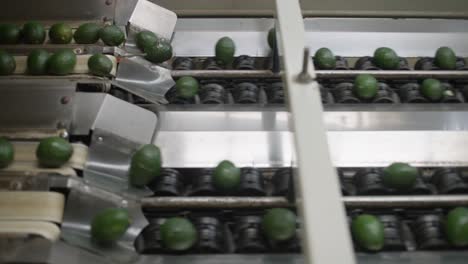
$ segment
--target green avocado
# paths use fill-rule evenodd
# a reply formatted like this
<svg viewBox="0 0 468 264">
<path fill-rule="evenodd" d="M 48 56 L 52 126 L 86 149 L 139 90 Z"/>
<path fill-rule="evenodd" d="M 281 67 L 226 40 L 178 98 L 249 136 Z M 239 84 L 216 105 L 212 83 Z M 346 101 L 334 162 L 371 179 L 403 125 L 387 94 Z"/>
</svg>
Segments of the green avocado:
<svg viewBox="0 0 468 264">
<path fill-rule="evenodd" d="M 314 60 L 315 64 L 319 69 L 330 70 L 335 68 L 336 66 L 336 58 L 332 51 L 330 49 L 326 48 L 319 48 L 321 49 L 317 50 L 314 56 Z"/>
<path fill-rule="evenodd" d="M 24 41 L 27 44 L 42 44 L 45 40 L 46 36 L 46 32 L 44 26 L 38 22 L 32 21 L 33 22 L 28 22 L 23 26 L 22 33 Z"/>
<path fill-rule="evenodd" d="M 12 144 L 8 140 L 4 138 L 0 138 L 0 169 L 5 168 L 11 164 L 14 159 L 14 148 Z"/>
<path fill-rule="evenodd" d="M 131 185 L 138 187 L 143 187 L 154 179 L 160 176 L 161 168 L 161 154 L 160 150 L 156 145 L 148 144 L 143 146 L 134 153 L 132 157 L 129 172 L 129 180 Z"/>
<path fill-rule="evenodd" d="M 95 54 L 88 59 L 88 64 L 89 72 L 94 75 L 99 76 L 109 76 L 109 75 L 113 68 L 113 64 L 111 60 L 105 55 L 101 54 Z"/>
<path fill-rule="evenodd" d="M 20 42 L 21 38 L 21 29 L 18 25 L 14 24 L 0 24 L 0 44 L 16 44 Z"/>
<path fill-rule="evenodd" d="M 77 60 L 76 54 L 70 49 L 65 49 L 58 51 L 51 56 L 48 61 L 47 67 L 50 74 L 57 75 L 67 75 L 73 72 L 74 69 L 76 64 Z"/>
<path fill-rule="evenodd" d="M 71 157 L 73 153 L 73 148 L 71 144 L 66 140 L 62 138 L 58 137 L 50 137 L 41 140 L 36 150 L 36 156 L 40 165 L 44 167 L 53 168 L 58 168 L 68 162 Z"/>
<path fill-rule="evenodd" d="M 275 45 L 276 47 L 277 41 L 276 36 L 276 32 L 275 28 L 271 28 L 268 32 L 267 40 L 269 45 L 271 49 L 274 49 Z"/>
<path fill-rule="evenodd" d="M 167 42 L 162 41 L 158 42 L 154 45 L 145 47 L 144 51 L 146 54 L 145 58 L 150 61 L 154 63 L 161 63 L 168 60 L 172 58 L 173 53 L 172 52 L 172 46 Z"/>
<path fill-rule="evenodd" d="M 136 44 L 139 49 L 143 51 L 144 51 L 146 47 L 153 46 L 154 46 L 157 44 L 158 40 L 158 38 L 153 32 L 149 31 L 140 31 L 136 36 Z"/>
<path fill-rule="evenodd" d="M 296 232 L 296 216 L 291 210 L 282 208 L 275 208 L 267 211 L 263 217 L 261 225 L 263 232 L 267 238 L 273 241 L 282 241 L 290 239 L 295 236 Z"/>
<path fill-rule="evenodd" d="M 125 35 L 124 33 L 118 26 L 114 25 L 108 25 L 103 28 L 99 31 L 99 35 L 101 39 L 106 45 L 111 46 L 118 46 L 124 42 L 125 40 Z"/>
<path fill-rule="evenodd" d="M 69 44 L 71 41 L 73 37 L 73 33 L 72 28 L 68 25 L 64 23 L 57 23 L 53 25 L 52 25 L 50 29 L 49 30 L 49 38 L 51 42 L 51 43 L 58 44 Z"/>
<path fill-rule="evenodd" d="M 101 28 L 98 24 L 94 23 L 86 23 L 81 25 L 80 25 L 77 29 L 74 34 L 74 39 L 77 44 L 92 44 L 96 43 L 99 39 L 99 33 Z"/>
<path fill-rule="evenodd" d="M 217 62 L 223 65 L 228 65 L 232 63 L 236 49 L 234 41 L 230 38 L 228 37 L 224 37 L 220 39 L 219 39 L 215 47 L 215 55 Z"/>
<path fill-rule="evenodd" d="M 411 189 L 414 185 L 419 174 L 418 169 L 406 163 L 396 162 L 390 165 L 383 170 L 383 176 L 382 180 L 384 185 L 390 188 L 393 188 L 397 190 L 406 190 Z"/>
<path fill-rule="evenodd" d="M 94 241 L 100 244 L 109 244 L 114 242 L 121 238 L 125 233 L 131 223 L 130 217 L 127 210 L 122 208 L 108 208 L 95 215 L 92 221 L 91 226 L 91 236 Z"/>
<path fill-rule="evenodd" d="M 354 83 L 353 91 L 356 96 L 362 99 L 371 99 L 377 95 L 378 86 L 378 82 L 374 76 L 367 74 L 361 74 L 356 77 Z"/>
<path fill-rule="evenodd" d="M 374 53 L 374 57 L 373 58 L 374 64 L 380 68 L 387 70 L 394 70 L 398 69 L 400 60 L 399 57 L 394 50 L 391 49 L 386 47 L 381 47 L 377 49 L 376 49 Z"/>
<path fill-rule="evenodd" d="M 166 219 L 164 223 L 160 227 L 161 236 L 161 240 L 164 246 L 170 250 L 179 251 L 183 251 L 188 249 L 192 247 L 196 243 L 198 236 L 197 231 L 193 224 L 188 220 L 184 218 L 178 217 L 174 217 L 172 218 Z"/>
<path fill-rule="evenodd" d="M 43 75 L 47 74 L 47 69 L 48 59 L 50 58 L 50 54 L 45 50 L 39 49 L 35 49 L 29 53 L 27 60 L 27 70 L 29 74 L 34 75 Z"/>
<path fill-rule="evenodd" d="M 384 245 L 384 227 L 380 220 L 376 217 L 372 215 L 366 214 L 362 214 L 357 217 L 352 221 L 351 228 L 352 234 L 354 239 L 360 247 L 370 251 L 378 251 L 382 249 Z"/>
<path fill-rule="evenodd" d="M 444 70 L 452 70 L 456 69 L 456 58 L 457 60 L 455 53 L 451 48 L 447 47 L 440 47 L 436 52 L 434 62 L 436 66 Z"/>
<path fill-rule="evenodd" d="M 189 76 L 185 76 L 178 79 L 175 86 L 176 86 L 176 92 L 178 96 L 189 99 L 192 98 L 198 93 L 199 85 L 198 81 L 194 78 Z"/>
<path fill-rule="evenodd" d="M 213 183 L 216 188 L 222 191 L 230 191 L 234 190 L 238 188 L 240 184 L 240 177 L 241 175 L 240 168 L 236 167 L 232 162 L 227 160 L 222 160 L 217 166 L 214 171 L 213 176 Z"/>
<path fill-rule="evenodd" d="M 440 81 L 439 81 L 435 79 L 426 79 L 422 82 L 421 89 L 421 94 L 425 97 L 432 101 L 438 101 L 442 99 L 443 95 L 444 89 Z"/>
<path fill-rule="evenodd" d="M 9 75 L 13 74 L 16 68 L 16 62 L 14 57 L 5 51 L 1 50 L 0 51 L 0 75 Z"/>
<path fill-rule="evenodd" d="M 457 208 L 453 209 L 448 213 L 446 218 L 444 228 L 445 226 L 445 233 L 448 240 L 452 245 L 459 247 L 464 247 L 468 246 L 468 208 L 462 207 Z"/>
</svg>

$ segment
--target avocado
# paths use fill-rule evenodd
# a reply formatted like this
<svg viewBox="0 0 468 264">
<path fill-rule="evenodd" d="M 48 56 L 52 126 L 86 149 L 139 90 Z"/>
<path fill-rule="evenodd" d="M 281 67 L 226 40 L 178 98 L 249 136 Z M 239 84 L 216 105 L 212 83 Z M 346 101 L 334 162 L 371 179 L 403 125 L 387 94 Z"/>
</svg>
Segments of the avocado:
<svg viewBox="0 0 468 264">
<path fill-rule="evenodd" d="M 47 69 L 48 59 L 50 58 L 50 54 L 45 50 L 39 49 L 35 49 L 29 53 L 27 60 L 27 70 L 29 74 L 34 75 L 43 75 L 47 74 Z"/>
<path fill-rule="evenodd" d="M 382 180 L 384 185 L 390 188 L 393 188 L 397 190 L 406 190 L 411 189 L 414 185 L 419 174 L 418 169 L 406 163 L 396 162 L 390 165 L 383 170 L 383 176 Z"/>
<path fill-rule="evenodd" d="M 99 35 L 101 39 L 106 45 L 111 46 L 118 46 L 124 42 L 125 40 L 125 35 L 124 33 L 118 26 L 114 25 L 108 25 L 103 28 L 99 31 Z"/>
<path fill-rule="evenodd" d="M 77 29 L 74 34 L 74 39 L 77 44 L 92 44 L 96 43 L 99 39 L 99 33 L 101 28 L 98 24 L 94 23 L 86 23 L 81 25 L 80 25 Z"/>
<path fill-rule="evenodd" d="M 274 49 L 276 46 L 277 45 L 276 32 L 275 28 L 271 28 L 268 32 L 267 40 L 269 45 L 271 49 Z"/>
<path fill-rule="evenodd" d="M 377 95 L 378 86 L 378 82 L 374 76 L 367 74 L 361 74 L 356 77 L 354 83 L 353 91 L 356 96 L 362 99 L 371 99 Z"/>
<path fill-rule="evenodd" d="M 153 32 L 149 31 L 140 31 L 136 36 L 136 44 L 139 49 L 143 51 L 144 51 L 146 47 L 153 46 L 154 46 L 157 44 L 158 40 L 158 38 Z"/>
<path fill-rule="evenodd" d="M 457 208 L 453 209 L 448 213 L 444 224 L 446 237 L 451 244 L 458 247 L 464 247 L 468 246 L 468 208 L 462 207 Z"/>
<path fill-rule="evenodd" d="M 446 70 L 452 70 L 456 69 L 456 61 L 457 59 L 455 53 L 451 48 L 447 47 L 440 47 L 436 52 L 434 61 L 435 65 L 441 69 Z"/>
<path fill-rule="evenodd" d="M 72 29 L 69 25 L 62 23 L 57 23 L 53 25 L 52 25 L 50 29 L 49 30 L 49 38 L 51 42 L 51 43 L 58 44 L 66 44 L 70 43 L 73 37 L 73 34 Z"/>
<path fill-rule="evenodd" d="M 46 32 L 44 26 L 38 22 L 32 21 L 33 22 L 28 22 L 23 26 L 22 33 L 24 41 L 27 44 L 42 44 L 45 40 L 46 36 Z"/>
<path fill-rule="evenodd" d="M 178 79 L 175 86 L 176 86 L 176 90 L 177 96 L 181 96 L 180 97 L 189 99 L 192 98 L 198 93 L 199 85 L 198 81 L 194 78 L 189 76 L 185 76 Z"/>
<path fill-rule="evenodd" d="M 261 225 L 263 232 L 267 238 L 273 241 L 281 241 L 288 240 L 295 236 L 296 232 L 296 215 L 290 210 L 282 208 L 274 208 L 267 211 L 262 220 Z"/>
<path fill-rule="evenodd" d="M 4 138 L 0 138 L 0 169 L 5 168 L 11 164 L 14 158 L 14 148 L 12 144 L 6 139 Z"/>
<path fill-rule="evenodd" d="M 0 44 L 16 44 L 20 42 L 21 36 L 21 29 L 18 25 L 14 24 L 0 24 Z"/>
<path fill-rule="evenodd" d="M 190 248 L 196 243 L 198 235 L 197 236 L 197 231 L 192 223 L 188 220 L 184 218 L 180 217 L 173 217 L 165 220 L 165 222 L 160 226 L 161 241 L 165 247 L 171 250 L 177 251 L 181 251 L 186 250 Z"/>
<path fill-rule="evenodd" d="M 0 75 L 9 75 L 13 74 L 16 68 L 16 62 L 14 57 L 5 51 L 4 50 L 0 50 Z"/>
<path fill-rule="evenodd" d="M 72 73 L 75 67 L 77 60 L 76 54 L 70 49 L 65 49 L 58 51 L 51 56 L 48 61 L 47 65 L 48 71 L 50 74 L 59 75 L 66 75 Z"/>
<path fill-rule="evenodd" d="M 109 208 L 100 212 L 96 215 L 94 217 L 91 224 L 91 236 L 93 240 L 99 244 L 109 244 L 114 242 L 121 238 L 125 233 L 131 223 L 130 217 L 127 210 L 122 208 Z"/>
<path fill-rule="evenodd" d="M 215 54 L 216 60 L 219 64 L 224 65 L 228 65 L 232 63 L 236 49 L 234 41 L 230 38 L 228 37 L 224 37 L 220 39 L 219 39 L 215 47 Z"/>
<path fill-rule="evenodd" d="M 382 69 L 387 70 L 395 70 L 399 68 L 399 64 L 400 60 L 399 56 L 397 55 L 395 51 L 389 48 L 385 47 L 381 47 L 377 49 L 376 49 L 374 53 L 373 61 L 375 65 Z"/>
<path fill-rule="evenodd" d="M 145 47 L 144 51 L 146 54 L 145 58 L 150 61 L 154 63 L 161 63 L 168 60 L 172 58 L 172 48 L 170 44 L 166 42 L 160 41 L 154 45 Z"/>
<path fill-rule="evenodd" d="M 73 153 L 73 148 L 71 144 L 66 140 L 60 137 L 50 137 L 41 140 L 36 150 L 36 156 L 40 165 L 44 167 L 53 168 L 58 168 L 68 162 L 71 157 Z"/>
<path fill-rule="evenodd" d="M 378 251 L 382 249 L 384 245 L 384 227 L 382 223 L 378 218 L 373 215 L 363 214 L 353 219 L 351 226 L 352 235 L 357 244 L 364 249 L 371 251 Z"/>
<path fill-rule="evenodd" d="M 213 183 L 216 188 L 222 191 L 232 191 L 238 188 L 240 184 L 240 169 L 234 165 L 231 161 L 223 160 L 217 166 L 214 171 L 213 176 Z"/>
<path fill-rule="evenodd" d="M 101 54 L 95 54 L 88 59 L 88 64 L 89 72 L 97 76 L 109 76 L 109 75 L 113 68 L 113 64 L 111 60 L 105 55 Z"/>
<path fill-rule="evenodd" d="M 326 48 L 319 48 L 321 49 L 317 50 L 314 56 L 314 62 L 316 66 L 320 69 L 329 70 L 334 69 L 336 66 L 336 58 L 332 51 L 330 49 Z"/>
<path fill-rule="evenodd" d="M 161 154 L 160 150 L 156 145 L 148 144 L 143 146 L 134 153 L 132 157 L 129 172 L 129 181 L 131 185 L 138 187 L 143 187 L 154 179 L 160 176 L 161 168 Z"/>
<path fill-rule="evenodd" d="M 435 79 L 426 79 L 422 82 L 421 89 L 421 94 L 425 97 L 431 101 L 435 102 L 441 100 L 443 96 L 444 89 L 440 81 L 439 81 Z"/>
</svg>

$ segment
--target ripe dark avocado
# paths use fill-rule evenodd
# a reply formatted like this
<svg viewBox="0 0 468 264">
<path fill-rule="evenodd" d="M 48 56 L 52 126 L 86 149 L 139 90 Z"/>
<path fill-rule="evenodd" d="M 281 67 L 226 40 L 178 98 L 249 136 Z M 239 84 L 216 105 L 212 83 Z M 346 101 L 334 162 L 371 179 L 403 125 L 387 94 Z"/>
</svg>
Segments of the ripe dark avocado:
<svg viewBox="0 0 468 264">
<path fill-rule="evenodd" d="M 452 245 L 459 247 L 463 247 L 468 246 L 468 208 L 462 207 L 457 207 L 459 208 L 452 209 L 447 215 L 445 223 L 445 233 L 448 240 Z"/>
<path fill-rule="evenodd" d="M 178 96 L 189 99 L 190 98 L 192 98 L 198 93 L 199 85 L 198 81 L 194 78 L 189 76 L 185 76 L 180 78 L 179 78 L 176 83 L 176 92 Z"/>
<path fill-rule="evenodd" d="M 439 81 L 435 79 L 426 79 L 422 82 L 421 89 L 421 94 L 430 100 L 435 102 L 441 100 L 443 96 L 444 89 L 440 81 Z"/>
<path fill-rule="evenodd" d="M 12 24 L 0 24 L 0 44 L 16 44 L 20 42 L 21 36 L 21 29 L 18 25 Z"/>
<path fill-rule="evenodd" d="M 125 35 L 124 33 L 118 26 L 114 25 L 108 25 L 103 28 L 99 31 L 99 35 L 101 39 L 106 45 L 111 46 L 118 46 L 124 42 L 125 40 Z"/>
<path fill-rule="evenodd" d="M 68 25 L 64 23 L 57 23 L 53 25 L 52 25 L 50 29 L 49 30 L 49 38 L 52 43 L 57 44 L 66 44 L 70 43 L 73 37 L 73 35 L 72 28 Z"/>
<path fill-rule="evenodd" d="M 214 171 L 213 176 L 213 183 L 216 188 L 222 191 L 231 191 L 237 189 L 240 184 L 240 169 L 235 166 L 232 162 L 227 160 L 222 160 L 217 166 Z"/>
<path fill-rule="evenodd" d="M 72 73 L 75 67 L 77 60 L 76 55 L 72 50 L 68 49 L 65 49 L 58 51 L 51 56 L 48 61 L 47 67 L 50 74 L 57 75 L 66 75 Z"/>
<path fill-rule="evenodd" d="M 73 153 L 73 148 L 71 144 L 66 140 L 62 138 L 58 137 L 50 137 L 41 140 L 36 150 L 36 156 L 41 166 L 51 168 L 56 168 L 60 167 L 66 163 L 71 157 Z"/>
<path fill-rule="evenodd" d="M 393 188 L 397 190 L 407 190 L 413 187 L 419 174 L 418 169 L 406 163 L 396 162 L 390 165 L 383 170 L 383 184 L 388 187 Z"/>
<path fill-rule="evenodd" d="M 219 39 L 215 47 L 215 55 L 217 62 L 223 65 L 227 65 L 231 64 L 234 58 L 235 51 L 236 49 L 234 41 L 230 38 L 228 37 L 224 37 L 220 39 Z"/>
<path fill-rule="evenodd" d="M 317 50 L 314 56 L 314 61 L 316 66 L 320 69 L 328 70 L 333 69 L 336 67 L 336 58 L 332 51 L 330 49 L 326 48 L 319 48 L 321 49 Z"/>
<path fill-rule="evenodd" d="M 9 75 L 13 74 L 16 68 L 16 62 L 14 57 L 5 51 L 1 50 L 0 51 L 0 75 Z"/>
<path fill-rule="evenodd" d="M 399 57 L 394 50 L 391 49 L 386 47 L 382 47 L 375 50 L 373 60 L 375 65 L 379 67 L 380 68 L 387 70 L 394 70 L 398 69 L 400 60 Z"/>
<path fill-rule="evenodd" d="M 376 96 L 378 88 L 378 82 L 372 75 L 366 74 L 361 74 L 356 77 L 354 84 L 353 91 L 356 96 L 362 99 L 371 99 Z"/>
<path fill-rule="evenodd" d="M 24 41 L 27 44 L 42 44 L 44 41 L 46 37 L 46 32 L 44 27 L 42 24 L 32 21 L 34 22 L 28 22 L 23 26 L 22 33 Z"/>
<path fill-rule="evenodd" d="M 96 242 L 100 244 L 107 244 L 115 242 L 123 236 L 131 223 L 129 215 L 127 210 L 122 208 L 109 208 L 102 211 L 95 216 L 92 221 L 91 226 L 91 233 L 92 239 Z"/>
<path fill-rule="evenodd" d="M 39 49 L 35 49 L 29 53 L 27 60 L 27 70 L 29 74 L 34 75 L 44 75 L 47 73 L 47 69 L 48 59 L 50 58 L 50 54 L 45 50 Z"/>
<path fill-rule="evenodd" d="M 267 36 L 268 43 L 271 49 L 272 49 L 276 46 L 277 42 L 276 36 L 276 32 L 275 28 L 271 28 L 268 32 L 268 38 Z"/>
<path fill-rule="evenodd" d="M 197 240 L 197 231 L 192 223 L 188 220 L 184 218 L 178 217 L 174 217 L 168 219 L 162 224 L 160 229 L 161 233 L 161 239 L 164 246 L 170 250 L 179 251 L 187 250 L 193 246 Z"/>
<path fill-rule="evenodd" d="M 138 187 L 142 187 L 149 183 L 155 178 L 159 177 L 161 170 L 161 154 L 160 150 L 156 145 L 148 144 L 143 146 L 133 154 L 129 171 L 129 180 L 131 185 Z"/>
<path fill-rule="evenodd" d="M 11 164 L 14 158 L 14 148 L 12 144 L 6 139 L 4 138 L 0 138 L 0 169 L 5 168 Z"/>
<path fill-rule="evenodd" d="M 158 38 L 153 32 L 149 31 L 140 31 L 136 36 L 136 44 L 139 49 L 143 51 L 144 51 L 146 47 L 153 46 L 157 44 L 158 40 Z"/>
<path fill-rule="evenodd" d="M 366 214 L 362 214 L 355 218 L 352 222 L 351 229 L 353 237 L 360 247 L 370 251 L 378 251 L 382 249 L 384 245 L 384 227 L 380 220 L 376 216 Z"/>
<path fill-rule="evenodd" d="M 434 62 L 436 66 L 444 70 L 452 70 L 456 69 L 456 57 L 455 53 L 451 48 L 447 47 L 440 47 L 436 52 Z"/>
<path fill-rule="evenodd" d="M 92 44 L 96 43 L 99 39 L 99 32 L 101 28 L 98 24 L 94 23 L 87 23 L 80 25 L 73 35 L 74 39 L 77 44 Z"/>
<path fill-rule="evenodd" d="M 275 241 L 282 241 L 290 239 L 296 234 L 296 215 L 291 211 L 287 209 L 281 208 L 275 208 L 267 211 L 263 217 L 261 225 L 263 232 L 268 239 Z"/>
<path fill-rule="evenodd" d="M 113 68 L 113 64 L 111 60 L 105 55 L 101 54 L 95 54 L 89 58 L 88 61 L 88 67 L 91 74 L 98 76 L 109 76 L 109 75 Z"/>
<path fill-rule="evenodd" d="M 156 43 L 156 44 L 151 46 L 147 46 L 144 51 L 146 54 L 145 58 L 150 61 L 154 63 L 161 63 L 168 60 L 172 58 L 172 47 L 169 43 L 162 41 L 161 41 Z"/>
</svg>

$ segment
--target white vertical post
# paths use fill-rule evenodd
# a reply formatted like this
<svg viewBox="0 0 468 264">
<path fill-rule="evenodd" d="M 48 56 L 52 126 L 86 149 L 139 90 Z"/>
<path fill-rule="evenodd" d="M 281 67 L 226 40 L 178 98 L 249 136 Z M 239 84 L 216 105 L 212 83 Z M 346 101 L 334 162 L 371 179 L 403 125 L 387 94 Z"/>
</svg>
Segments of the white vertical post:
<svg viewBox="0 0 468 264">
<path fill-rule="evenodd" d="M 355 264 L 355 259 L 346 218 L 345 209 L 341 199 L 341 194 L 338 177 L 330 159 L 325 126 L 323 120 L 323 111 L 318 84 L 316 81 L 311 58 L 307 58 L 308 62 L 307 72 L 311 79 L 305 81 L 297 78 L 303 70 L 303 65 L 305 38 L 304 25 L 298 0 L 276 0 L 277 25 L 279 29 L 279 36 L 278 40 L 284 68 L 283 80 L 286 84 L 293 125 L 298 173 L 295 180 L 296 186 L 298 207 L 302 220 L 303 253 L 308 264 Z"/>
</svg>

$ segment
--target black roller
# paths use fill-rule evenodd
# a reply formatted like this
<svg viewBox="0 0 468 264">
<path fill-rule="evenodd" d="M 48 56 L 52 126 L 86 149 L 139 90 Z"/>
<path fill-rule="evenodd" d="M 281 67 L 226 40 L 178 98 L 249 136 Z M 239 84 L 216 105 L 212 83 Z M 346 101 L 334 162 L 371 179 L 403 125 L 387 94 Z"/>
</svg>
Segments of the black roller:
<svg viewBox="0 0 468 264">
<path fill-rule="evenodd" d="M 381 69 L 376 66 L 375 66 L 373 62 L 373 58 L 369 56 L 365 56 L 358 59 L 355 64 L 355 69 L 358 70 L 379 70 Z"/>
<path fill-rule="evenodd" d="M 170 104 L 195 104 L 196 102 L 196 96 L 192 98 L 189 99 L 178 96 L 177 96 L 175 87 L 173 87 L 167 92 L 166 97 L 166 98 Z"/>
<path fill-rule="evenodd" d="M 245 104 L 254 104 L 258 102 L 259 94 L 259 90 L 258 86 L 253 83 L 249 82 L 244 82 L 237 84 L 234 91 L 233 90 L 234 100 L 236 103 Z"/>
<path fill-rule="evenodd" d="M 399 59 L 399 63 L 398 70 L 411 70 L 409 66 L 408 61 L 404 58 L 400 57 Z"/>
<path fill-rule="evenodd" d="M 215 83 L 210 83 L 202 85 L 200 93 L 200 100 L 202 104 L 223 104 L 225 101 L 226 93 L 225 89 L 222 85 Z"/>
<path fill-rule="evenodd" d="M 384 227 L 384 250 L 405 250 L 405 245 L 401 235 L 401 224 L 400 220 L 397 216 L 393 215 L 379 215 L 378 218 L 382 223 Z"/>
<path fill-rule="evenodd" d="M 383 83 L 378 83 L 378 87 L 377 94 L 373 100 L 372 102 L 375 103 L 397 103 L 399 102 L 399 98 L 398 96 L 387 84 Z"/>
<path fill-rule="evenodd" d="M 274 174 L 272 179 L 273 187 L 273 195 L 276 196 L 281 196 L 294 197 L 294 189 L 293 182 L 292 169 L 290 168 L 282 168 L 277 170 Z"/>
<path fill-rule="evenodd" d="M 207 58 L 203 63 L 203 68 L 206 70 L 221 70 L 224 68 L 221 66 L 217 63 L 215 58 Z"/>
<path fill-rule="evenodd" d="M 443 94 L 442 103 L 462 103 L 465 101 L 463 95 L 457 89 L 453 88 L 454 87 L 450 84 L 445 82 L 441 84 L 443 86 L 445 90 Z"/>
<path fill-rule="evenodd" d="M 415 70 L 427 70 L 425 71 L 434 70 L 441 70 L 440 68 L 436 66 L 434 62 L 434 58 L 428 57 L 422 57 L 416 62 L 415 66 Z M 457 57 L 456 62 L 456 70 L 464 70 L 466 65 L 465 60 L 461 57 Z"/>
<path fill-rule="evenodd" d="M 440 168 L 435 171 L 433 175 L 431 180 L 438 190 L 439 194 L 464 194 L 468 193 L 468 185 L 464 182 L 460 176 L 460 172 L 456 169 L 452 168 Z"/>
<path fill-rule="evenodd" d="M 235 58 L 233 65 L 233 68 L 239 70 L 255 70 L 255 58 L 246 55 L 242 55 L 240 56 Z"/>
<path fill-rule="evenodd" d="M 194 220 L 195 226 L 198 232 L 198 239 L 197 243 L 195 247 L 196 251 L 200 253 L 220 253 L 224 252 L 224 237 L 223 226 L 221 222 L 215 217 L 199 217 Z"/>
<path fill-rule="evenodd" d="M 209 196 L 216 195 L 217 193 L 215 188 L 213 184 L 213 179 L 212 175 L 213 173 L 213 169 L 202 169 L 198 175 L 194 177 L 193 176 L 192 188 L 190 192 L 190 195 L 195 196 Z"/>
<path fill-rule="evenodd" d="M 235 226 L 235 230 L 233 234 L 236 246 L 236 253 L 262 253 L 266 251 L 266 245 L 265 240 L 263 236 L 261 228 L 261 224 L 262 218 L 258 216 L 242 216 L 237 219 Z"/>
<path fill-rule="evenodd" d="M 160 229 L 161 224 L 166 220 L 163 218 L 159 218 L 157 219 L 152 219 L 151 223 L 142 230 L 142 231 L 135 241 L 135 247 L 138 252 L 142 254 L 156 254 L 161 253 L 165 251 L 162 243 Z"/>
<path fill-rule="evenodd" d="M 420 85 L 417 83 L 409 83 L 402 85 L 399 90 L 400 97 L 403 102 L 408 103 L 428 103 L 429 101 L 421 94 L 420 89 Z"/>
<path fill-rule="evenodd" d="M 172 67 L 175 70 L 190 70 L 194 69 L 194 63 L 192 59 L 188 57 L 177 57 L 174 61 Z"/>
<path fill-rule="evenodd" d="M 348 63 L 346 59 L 340 56 L 335 56 L 336 60 L 336 63 L 335 70 L 349 70 L 349 68 Z"/>
<path fill-rule="evenodd" d="M 362 102 L 354 95 L 353 90 L 353 83 L 347 82 L 343 82 L 345 83 L 340 83 L 335 86 L 331 89 L 334 99 L 336 103 L 349 104 L 354 104 Z"/>
<path fill-rule="evenodd" d="M 241 168 L 241 181 L 239 189 L 239 195 L 246 196 L 262 196 L 266 195 L 266 192 L 262 173 L 259 169 L 253 168 Z"/>
<path fill-rule="evenodd" d="M 150 189 L 153 190 L 155 196 L 178 196 L 182 194 L 183 190 L 183 179 L 182 175 L 179 171 L 172 169 L 163 169 L 161 173 L 160 177 L 153 182 L 149 184 Z"/>
<path fill-rule="evenodd" d="M 285 100 L 285 94 L 283 84 L 282 82 L 275 82 L 273 83 L 265 89 L 266 91 L 267 96 L 268 100 L 268 103 L 273 104 L 284 104 Z"/>
<path fill-rule="evenodd" d="M 412 226 L 412 230 L 414 234 L 418 249 L 425 250 L 433 250 L 444 249 L 448 247 L 448 243 L 445 239 L 442 223 L 442 218 L 440 215 L 432 214 L 426 214 L 418 217 L 414 222 Z"/>
<path fill-rule="evenodd" d="M 382 182 L 382 170 L 380 169 L 367 168 L 358 170 L 354 176 L 354 181 L 357 192 L 360 195 L 383 195 L 388 193 L 388 191 L 385 187 Z"/>
<path fill-rule="evenodd" d="M 421 177 L 417 177 L 414 186 L 410 191 L 411 194 L 418 195 L 430 195 L 435 193 L 435 192 L 434 188 L 425 182 Z"/>
</svg>

